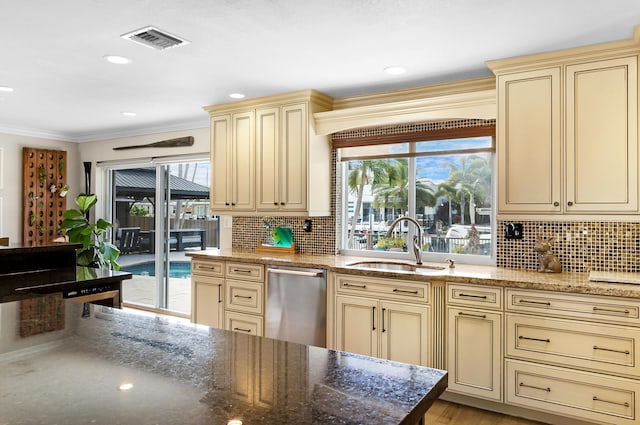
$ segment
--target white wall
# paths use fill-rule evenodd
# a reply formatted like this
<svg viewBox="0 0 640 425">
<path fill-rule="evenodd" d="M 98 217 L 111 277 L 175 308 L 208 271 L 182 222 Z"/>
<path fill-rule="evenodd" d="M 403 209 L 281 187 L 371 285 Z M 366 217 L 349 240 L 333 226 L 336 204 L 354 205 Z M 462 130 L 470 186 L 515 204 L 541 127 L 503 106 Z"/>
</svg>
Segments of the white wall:
<svg viewBox="0 0 640 425">
<path fill-rule="evenodd" d="M 71 188 L 67 200 L 67 208 L 75 208 L 74 199 L 80 193 L 84 192 L 84 173 L 83 162 L 92 162 L 92 189 L 95 193 L 96 183 L 101 184 L 97 171 L 97 163 L 105 161 L 114 162 L 165 156 L 210 154 L 210 131 L 207 127 L 201 128 L 90 142 L 77 143 L 14 135 L 0 133 L 0 146 L 4 154 L 4 161 L 0 166 L 0 173 L 3 177 L 4 186 L 0 191 L 2 202 L 0 236 L 9 236 L 12 244 L 22 242 L 22 149 L 26 147 L 67 151 L 67 171 Z M 144 148 L 115 151 L 114 147 L 146 144 L 184 136 L 194 136 L 194 145 L 190 147 L 170 148 Z M 221 246 L 231 246 L 230 238 L 231 228 L 221 228 Z M 98 212 L 102 209 L 102 199 L 99 199 Z"/>
<path fill-rule="evenodd" d="M 83 180 L 83 167 L 79 157 L 78 147 L 76 143 L 25 136 L 20 136 L 0 133 L 0 147 L 3 151 L 3 160 L 0 166 L 0 174 L 4 183 L 0 191 L 0 198 L 2 198 L 2 207 L 0 211 L 0 236 L 9 236 L 11 244 L 22 242 L 22 211 L 24 199 L 22 195 L 23 175 L 23 148 L 34 148 L 67 151 L 67 172 L 70 191 L 67 197 L 67 207 L 71 209 L 74 205 L 73 199 L 82 191 L 81 184 Z"/>
<path fill-rule="evenodd" d="M 94 169 L 98 161 L 124 161 L 132 159 L 139 159 L 163 156 L 168 156 L 202 154 L 208 154 L 210 150 L 210 146 L 209 127 L 202 128 L 169 132 L 90 142 L 78 143 L 81 160 L 81 162 L 89 161 L 93 163 Z M 143 148 L 117 151 L 112 148 L 117 147 L 135 145 L 141 145 L 186 136 L 194 136 L 194 145 L 190 147 L 170 148 Z"/>
</svg>

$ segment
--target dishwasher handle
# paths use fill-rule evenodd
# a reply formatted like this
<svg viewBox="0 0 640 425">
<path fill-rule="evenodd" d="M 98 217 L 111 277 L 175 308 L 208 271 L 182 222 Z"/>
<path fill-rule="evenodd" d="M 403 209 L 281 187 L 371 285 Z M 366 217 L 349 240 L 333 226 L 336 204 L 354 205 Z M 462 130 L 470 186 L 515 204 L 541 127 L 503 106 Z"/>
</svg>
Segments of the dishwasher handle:
<svg viewBox="0 0 640 425">
<path fill-rule="evenodd" d="M 288 275 L 293 275 L 311 277 L 319 277 L 323 275 L 323 272 L 311 271 L 299 270 L 287 269 L 269 268 L 266 270 L 270 273 Z"/>
</svg>

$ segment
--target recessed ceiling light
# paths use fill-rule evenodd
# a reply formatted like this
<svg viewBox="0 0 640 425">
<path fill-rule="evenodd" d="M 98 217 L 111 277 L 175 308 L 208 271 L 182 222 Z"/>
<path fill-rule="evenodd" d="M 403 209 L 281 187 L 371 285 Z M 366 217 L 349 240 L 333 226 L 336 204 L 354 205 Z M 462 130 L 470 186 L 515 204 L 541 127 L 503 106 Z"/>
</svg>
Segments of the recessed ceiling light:
<svg viewBox="0 0 640 425">
<path fill-rule="evenodd" d="M 106 55 L 102 57 L 107 61 L 111 63 L 118 64 L 127 64 L 131 62 L 128 58 L 122 56 L 114 55 Z"/>
<path fill-rule="evenodd" d="M 231 98 L 236 99 L 241 99 L 245 98 L 245 95 L 241 93 L 232 93 L 228 96 Z"/>
<path fill-rule="evenodd" d="M 11 87 L 5 86 L 0 86 L 0 92 L 12 92 L 15 90 Z"/>
<path fill-rule="evenodd" d="M 399 66 L 391 66 L 384 68 L 384 72 L 390 75 L 400 75 L 406 73 L 406 68 Z"/>
<path fill-rule="evenodd" d="M 131 117 L 135 117 L 137 114 L 134 112 L 126 111 L 124 111 L 120 113 L 124 116 Z"/>
</svg>

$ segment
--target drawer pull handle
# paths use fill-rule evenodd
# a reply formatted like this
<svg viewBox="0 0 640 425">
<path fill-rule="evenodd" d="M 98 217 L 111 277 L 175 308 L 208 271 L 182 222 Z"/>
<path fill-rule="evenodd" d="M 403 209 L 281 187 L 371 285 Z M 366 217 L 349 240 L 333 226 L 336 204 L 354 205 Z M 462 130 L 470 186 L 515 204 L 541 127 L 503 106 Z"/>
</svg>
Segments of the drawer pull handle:
<svg viewBox="0 0 640 425">
<path fill-rule="evenodd" d="M 459 312 L 458 315 L 463 316 L 473 317 L 477 318 L 486 319 L 486 315 L 474 314 L 462 312 Z"/>
<path fill-rule="evenodd" d="M 246 296 L 238 295 L 234 295 L 234 298 L 250 299 L 252 299 L 252 296 Z"/>
<path fill-rule="evenodd" d="M 249 274 L 253 271 L 246 269 L 232 269 L 231 271 L 235 273 L 240 273 Z"/>
<path fill-rule="evenodd" d="M 626 315 L 630 314 L 630 311 L 628 309 L 622 310 L 613 309 L 598 307 L 594 306 L 593 309 L 594 312 L 605 312 L 622 314 L 626 314 Z"/>
<path fill-rule="evenodd" d="M 366 285 L 360 285 L 348 283 L 343 283 L 343 287 L 349 287 L 362 289 L 366 289 Z"/>
<path fill-rule="evenodd" d="M 405 290 L 394 288 L 393 291 L 395 293 L 403 293 L 417 295 L 418 293 L 418 291 L 416 290 Z"/>
<path fill-rule="evenodd" d="M 216 271 L 217 269 L 216 267 L 210 266 L 199 265 L 197 268 L 199 269 L 208 270 Z"/>
<path fill-rule="evenodd" d="M 476 295 L 461 293 L 459 293 L 458 296 L 461 297 L 477 298 L 482 299 L 487 299 L 487 296 Z"/>
<path fill-rule="evenodd" d="M 222 286 L 220 283 L 218 286 L 218 303 L 222 303 Z"/>
<path fill-rule="evenodd" d="M 382 331 L 383 333 L 386 332 L 385 325 L 385 318 L 386 308 L 382 308 Z"/>
<path fill-rule="evenodd" d="M 551 306 L 551 303 L 549 302 L 534 301 L 532 300 L 521 299 L 517 301 L 522 304 L 522 303 L 527 304 L 533 304 L 540 305 Z"/>
<path fill-rule="evenodd" d="M 525 340 L 539 341 L 542 342 L 550 343 L 550 339 L 545 339 L 529 337 L 522 336 L 518 336 L 518 339 Z"/>
<path fill-rule="evenodd" d="M 619 350 L 606 348 L 595 346 L 593 346 L 594 351 L 595 350 L 599 350 L 618 353 L 629 355 L 630 353 L 630 351 L 626 350 Z"/>
<path fill-rule="evenodd" d="M 525 384 L 521 382 L 520 384 L 519 382 L 519 386 L 522 387 L 534 389 L 549 392 L 551 392 L 551 389 L 548 387 L 545 388 L 543 387 L 534 386 Z"/>
<path fill-rule="evenodd" d="M 631 405 L 627 402 L 620 402 L 612 401 L 604 399 L 598 398 L 597 396 L 593 396 L 592 400 L 594 401 L 598 401 L 611 404 L 627 407 L 628 407 Z"/>
<path fill-rule="evenodd" d="M 376 306 L 372 307 L 372 330 L 374 331 L 376 330 L 375 323 L 375 312 Z"/>
<path fill-rule="evenodd" d="M 233 329 L 234 331 L 238 331 L 247 333 L 251 333 L 251 329 L 246 329 L 235 327 Z"/>
</svg>

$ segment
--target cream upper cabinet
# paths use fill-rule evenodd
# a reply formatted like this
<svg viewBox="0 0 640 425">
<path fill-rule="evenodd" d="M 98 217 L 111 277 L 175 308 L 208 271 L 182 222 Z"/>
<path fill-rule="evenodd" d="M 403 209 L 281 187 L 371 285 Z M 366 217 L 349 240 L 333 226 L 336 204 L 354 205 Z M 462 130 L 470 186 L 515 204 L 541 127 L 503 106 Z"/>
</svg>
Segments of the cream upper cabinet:
<svg viewBox="0 0 640 425">
<path fill-rule="evenodd" d="M 305 211 L 307 207 L 307 165 L 309 161 L 307 154 L 307 107 L 304 103 L 256 110 L 256 133 L 258 160 L 257 169 L 258 182 L 257 195 L 257 209 L 263 211 Z"/>
<path fill-rule="evenodd" d="M 497 76 L 498 108 L 497 154 L 498 158 L 498 214 L 564 214 L 579 215 L 598 214 L 619 215 L 639 213 L 640 207 L 638 199 L 638 55 L 640 47 L 636 41 L 569 50 L 489 62 L 489 66 Z"/>
<path fill-rule="evenodd" d="M 260 215 L 276 213 L 285 216 L 319 216 L 330 215 L 331 172 L 331 147 L 328 137 L 315 135 L 313 113 L 331 109 L 333 99 L 314 91 L 310 90 L 281 95 L 206 107 L 211 116 L 211 154 L 214 167 L 212 187 L 212 213 L 247 215 Z"/>
<path fill-rule="evenodd" d="M 637 56 L 566 66 L 566 165 L 567 169 L 565 209 L 570 212 L 628 212 L 633 213 L 638 211 L 638 93 Z"/>
<path fill-rule="evenodd" d="M 252 111 L 211 117 L 211 152 L 213 168 L 212 179 L 212 210 L 224 212 L 237 211 L 255 211 L 255 155 L 254 114 Z"/>
<path fill-rule="evenodd" d="M 498 145 L 499 212 L 528 212 L 557 213 L 561 212 L 561 116 L 560 67 L 498 76 Z"/>
</svg>

